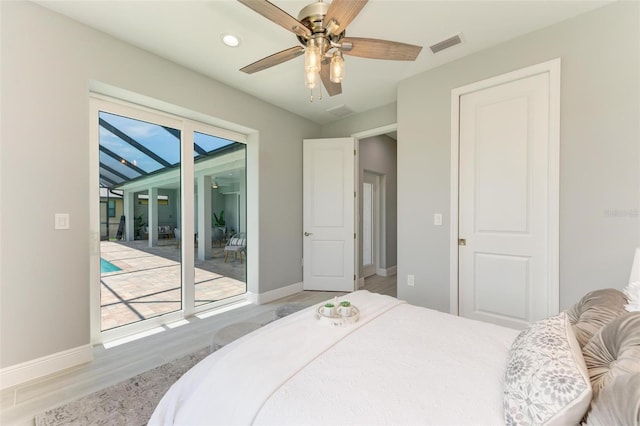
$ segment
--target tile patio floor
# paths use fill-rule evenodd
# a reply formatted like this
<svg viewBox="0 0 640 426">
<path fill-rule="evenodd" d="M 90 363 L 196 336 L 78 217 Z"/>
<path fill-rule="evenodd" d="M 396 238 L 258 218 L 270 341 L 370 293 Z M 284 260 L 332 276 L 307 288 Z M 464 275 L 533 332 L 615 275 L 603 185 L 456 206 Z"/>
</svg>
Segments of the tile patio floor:
<svg viewBox="0 0 640 426">
<path fill-rule="evenodd" d="M 148 240 L 128 241 L 101 241 L 101 257 L 122 270 L 101 274 L 101 322 L 103 331 L 181 309 L 181 277 L 180 250 L 173 239 L 160 240 L 158 247 L 148 247 Z M 196 306 L 241 294 L 246 293 L 246 264 L 232 258 L 225 264 L 223 248 L 213 246 L 213 258 L 203 261 L 195 259 Z"/>
</svg>

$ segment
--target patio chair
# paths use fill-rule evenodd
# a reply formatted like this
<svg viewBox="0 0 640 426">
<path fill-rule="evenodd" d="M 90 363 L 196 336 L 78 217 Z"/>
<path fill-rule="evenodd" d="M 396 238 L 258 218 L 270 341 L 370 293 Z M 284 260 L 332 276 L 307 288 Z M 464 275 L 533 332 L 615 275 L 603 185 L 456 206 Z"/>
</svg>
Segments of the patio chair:
<svg viewBox="0 0 640 426">
<path fill-rule="evenodd" d="M 174 235 L 176 242 L 176 247 L 179 248 L 180 248 L 181 240 L 181 231 L 179 228 L 175 228 L 174 231 Z"/>
<path fill-rule="evenodd" d="M 225 256 L 224 258 L 224 262 L 227 263 L 229 253 L 234 253 L 234 257 L 236 260 L 239 253 L 240 257 L 240 262 L 242 265 L 242 253 L 244 252 L 246 253 L 246 233 L 239 233 L 234 235 L 230 238 L 225 246 L 224 251 Z"/>
<path fill-rule="evenodd" d="M 212 243 L 217 242 L 219 247 L 222 247 L 222 244 L 225 238 L 225 230 L 222 228 L 218 227 L 214 227 L 211 231 L 211 237 Z"/>
</svg>

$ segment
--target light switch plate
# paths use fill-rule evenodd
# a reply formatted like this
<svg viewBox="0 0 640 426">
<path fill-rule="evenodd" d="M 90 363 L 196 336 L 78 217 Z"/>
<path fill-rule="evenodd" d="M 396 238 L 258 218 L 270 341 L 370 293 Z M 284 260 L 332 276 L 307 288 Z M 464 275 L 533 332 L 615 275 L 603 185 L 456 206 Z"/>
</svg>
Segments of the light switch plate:
<svg viewBox="0 0 640 426">
<path fill-rule="evenodd" d="M 69 214 L 67 213 L 56 213 L 55 216 L 55 229 L 58 230 L 68 229 L 70 228 L 69 219 Z"/>
<path fill-rule="evenodd" d="M 441 226 L 443 223 L 443 218 L 442 214 L 437 213 L 435 214 L 434 215 L 434 225 L 439 226 Z"/>
</svg>

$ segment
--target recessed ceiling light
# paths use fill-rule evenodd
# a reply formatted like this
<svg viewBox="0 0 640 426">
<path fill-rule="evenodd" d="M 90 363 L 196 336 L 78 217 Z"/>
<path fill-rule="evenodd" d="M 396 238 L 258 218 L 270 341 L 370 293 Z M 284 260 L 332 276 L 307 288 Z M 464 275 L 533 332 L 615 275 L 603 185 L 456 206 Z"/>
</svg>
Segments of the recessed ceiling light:
<svg viewBox="0 0 640 426">
<path fill-rule="evenodd" d="M 232 34 L 223 34 L 221 38 L 223 43 L 227 46 L 231 47 L 235 47 L 239 46 L 240 42 L 239 38 L 236 36 Z"/>
</svg>

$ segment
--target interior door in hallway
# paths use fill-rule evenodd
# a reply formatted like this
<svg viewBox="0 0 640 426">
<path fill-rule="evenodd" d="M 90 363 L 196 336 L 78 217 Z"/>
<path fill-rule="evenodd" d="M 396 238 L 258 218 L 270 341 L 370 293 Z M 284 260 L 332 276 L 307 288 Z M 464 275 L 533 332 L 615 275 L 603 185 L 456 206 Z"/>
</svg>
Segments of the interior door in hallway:
<svg viewBox="0 0 640 426">
<path fill-rule="evenodd" d="M 379 256 L 380 212 L 379 191 L 380 193 L 380 176 L 374 173 L 365 170 L 363 174 L 363 181 L 361 190 L 362 208 L 362 232 L 361 236 L 362 244 L 362 270 L 363 278 L 369 277 L 377 273 Z"/>
<path fill-rule="evenodd" d="M 354 138 L 338 138 L 303 140 L 303 289 L 308 290 L 341 291 L 349 292 L 355 290 L 355 177 Z"/>
<path fill-rule="evenodd" d="M 549 229 L 557 213 L 550 195 L 549 166 L 550 138 L 550 106 L 549 73 L 541 73 L 466 93 L 460 97 L 459 172 L 459 314 L 463 316 L 521 329 L 530 322 L 548 316 L 551 297 L 549 282 L 554 266 L 549 247 L 553 242 Z"/>
</svg>

